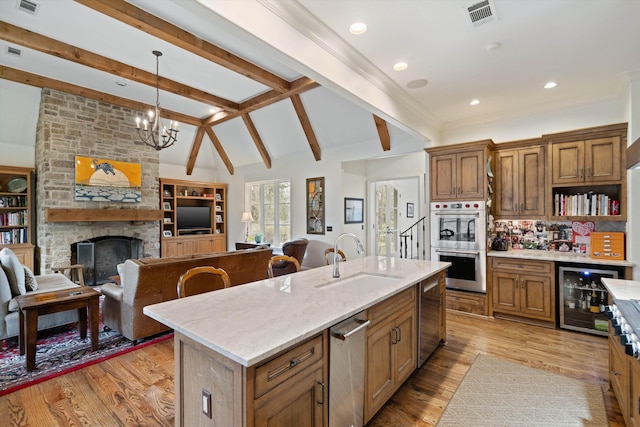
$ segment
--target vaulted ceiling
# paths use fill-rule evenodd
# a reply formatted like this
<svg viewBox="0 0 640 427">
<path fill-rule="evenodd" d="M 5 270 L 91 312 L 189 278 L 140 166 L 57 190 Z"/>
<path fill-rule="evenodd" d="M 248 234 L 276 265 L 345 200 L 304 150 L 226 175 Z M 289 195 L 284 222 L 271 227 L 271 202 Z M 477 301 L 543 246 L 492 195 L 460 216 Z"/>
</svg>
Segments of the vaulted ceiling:
<svg viewBox="0 0 640 427">
<path fill-rule="evenodd" d="M 444 130 L 459 126 L 620 98 L 627 82 L 639 73 L 640 2 L 633 0 L 486 1 L 494 17 L 481 25 L 472 25 L 465 7 L 477 2 L 462 1 L 268 0 L 0 0 L 0 142 L 19 140 L 33 122 L 27 116 L 41 87 L 50 87 L 145 111 L 155 103 L 155 50 L 161 51 L 159 70 L 160 101 L 165 119 L 181 122 L 179 143 L 161 152 L 161 161 L 183 165 L 188 174 L 194 167 L 225 168 L 232 174 L 235 167 L 256 163 L 268 169 L 273 159 L 301 152 L 320 162 L 323 151 L 353 143 L 369 142 L 363 158 L 380 157 L 406 143 L 408 150 L 424 147 Z M 370 29 L 360 37 L 348 34 L 348 25 L 357 20 L 366 22 Z M 406 71 L 396 72 L 390 67 L 399 60 L 409 63 Z M 549 80 L 557 80 L 558 88 L 546 91 L 541 88 Z M 481 100 L 475 108 L 468 105 L 473 97 Z"/>
</svg>

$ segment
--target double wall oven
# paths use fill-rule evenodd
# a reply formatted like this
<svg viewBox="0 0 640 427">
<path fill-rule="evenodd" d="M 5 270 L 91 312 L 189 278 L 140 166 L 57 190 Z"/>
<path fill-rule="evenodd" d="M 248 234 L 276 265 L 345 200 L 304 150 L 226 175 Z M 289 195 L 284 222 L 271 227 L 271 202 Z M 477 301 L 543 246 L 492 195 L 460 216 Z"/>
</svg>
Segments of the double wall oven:
<svg viewBox="0 0 640 427">
<path fill-rule="evenodd" d="M 482 201 L 470 201 L 466 202 L 433 202 L 430 206 L 431 232 L 431 260 L 450 262 L 451 266 L 447 271 L 446 287 L 450 289 L 463 290 L 486 293 L 486 258 L 487 234 L 486 203 Z"/>
</svg>

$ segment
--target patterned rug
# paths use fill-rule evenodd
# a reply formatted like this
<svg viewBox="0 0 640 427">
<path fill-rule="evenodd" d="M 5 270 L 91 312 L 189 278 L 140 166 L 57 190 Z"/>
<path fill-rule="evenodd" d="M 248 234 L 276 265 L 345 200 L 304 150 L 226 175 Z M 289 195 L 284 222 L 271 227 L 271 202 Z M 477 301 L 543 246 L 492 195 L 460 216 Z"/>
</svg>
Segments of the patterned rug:
<svg viewBox="0 0 640 427">
<path fill-rule="evenodd" d="M 105 331 L 100 312 L 99 335 L 99 349 L 95 352 L 91 350 L 90 332 L 87 333 L 87 338 L 81 339 L 76 325 L 72 324 L 39 332 L 36 347 L 36 369 L 32 371 L 26 371 L 26 356 L 19 356 L 19 345 L 17 337 L 6 339 L 0 353 L 0 396 L 13 392 L 20 389 L 108 359 L 173 337 L 173 333 L 169 332 L 148 339 L 136 345 L 115 331 Z"/>
<path fill-rule="evenodd" d="M 478 355 L 473 364 L 458 387 L 437 424 L 438 427 L 459 426 L 503 426 L 507 427 L 524 426 L 589 426 L 600 427 L 609 425 L 602 391 L 599 386 L 583 382 L 578 380 L 484 355 Z"/>
</svg>

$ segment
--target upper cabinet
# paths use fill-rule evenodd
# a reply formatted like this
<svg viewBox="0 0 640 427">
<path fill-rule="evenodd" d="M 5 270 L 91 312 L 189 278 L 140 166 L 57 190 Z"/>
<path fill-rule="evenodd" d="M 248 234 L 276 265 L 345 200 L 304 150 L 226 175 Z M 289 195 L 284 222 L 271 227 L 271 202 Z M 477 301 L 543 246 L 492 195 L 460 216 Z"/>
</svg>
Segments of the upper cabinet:
<svg viewBox="0 0 640 427">
<path fill-rule="evenodd" d="M 426 149 L 430 156 L 430 195 L 431 201 L 474 200 L 486 200 L 488 191 L 488 169 L 487 164 L 490 160 L 490 154 L 494 146 L 493 141 L 489 140 L 444 147 L 438 147 Z"/>
<path fill-rule="evenodd" d="M 611 137 L 580 141 L 574 141 L 552 144 L 552 181 L 553 185 L 610 181 L 619 181 L 621 177 L 621 172 L 624 168 L 621 162 L 621 136 L 611 136 Z"/>
<path fill-rule="evenodd" d="M 551 185 L 550 197 L 548 200 L 551 219 L 594 220 L 605 216 L 607 220 L 618 220 L 623 221 L 627 219 L 626 171 L 624 167 L 626 160 L 625 150 L 626 144 L 627 123 L 623 123 L 542 136 L 549 142 L 550 158 L 548 162 Z"/>
<path fill-rule="evenodd" d="M 495 210 L 495 216 L 514 218 L 522 217 L 531 218 L 540 218 L 546 216 L 545 205 L 545 148 L 542 144 L 542 140 L 537 139 L 512 143 L 498 144 L 498 149 L 495 154 L 496 159 Z"/>
</svg>

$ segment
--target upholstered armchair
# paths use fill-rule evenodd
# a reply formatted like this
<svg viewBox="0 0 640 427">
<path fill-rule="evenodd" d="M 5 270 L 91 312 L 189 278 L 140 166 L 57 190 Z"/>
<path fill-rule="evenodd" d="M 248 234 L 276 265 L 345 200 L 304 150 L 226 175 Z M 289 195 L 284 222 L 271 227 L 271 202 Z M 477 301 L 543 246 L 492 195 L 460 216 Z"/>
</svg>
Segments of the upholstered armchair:
<svg viewBox="0 0 640 427">
<path fill-rule="evenodd" d="M 283 243 L 282 248 L 283 254 L 289 256 L 293 257 L 298 260 L 298 261 L 301 266 L 309 241 L 305 238 L 300 238 Z M 296 268 L 294 264 L 286 261 L 278 261 L 272 264 L 273 277 L 289 274 L 296 272 Z"/>
</svg>

